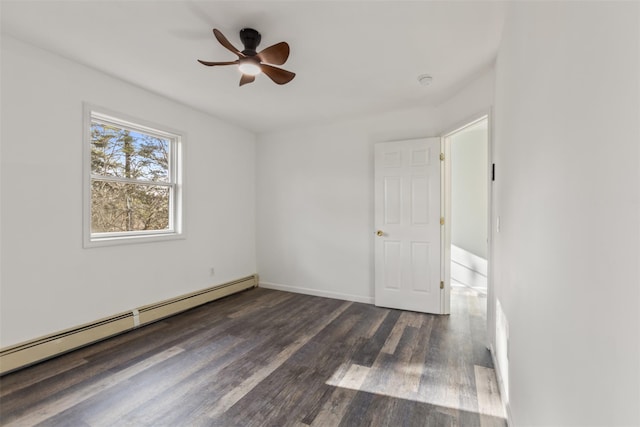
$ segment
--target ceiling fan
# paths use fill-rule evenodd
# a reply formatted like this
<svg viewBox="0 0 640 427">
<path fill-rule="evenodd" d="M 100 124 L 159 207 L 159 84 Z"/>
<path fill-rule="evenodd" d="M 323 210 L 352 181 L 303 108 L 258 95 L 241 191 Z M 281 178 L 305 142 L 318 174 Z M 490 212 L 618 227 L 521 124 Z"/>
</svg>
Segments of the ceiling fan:
<svg viewBox="0 0 640 427">
<path fill-rule="evenodd" d="M 256 49 L 261 40 L 261 36 L 259 32 L 251 28 L 245 28 L 240 31 L 240 38 L 244 46 L 244 50 L 240 51 L 233 46 L 219 30 L 213 28 L 213 32 L 216 38 L 224 47 L 238 56 L 238 60 L 223 62 L 214 62 L 199 60 L 197 61 L 206 66 L 238 65 L 238 69 L 242 74 L 239 85 L 241 86 L 253 82 L 258 74 L 263 73 L 268 76 L 271 80 L 280 85 L 288 83 L 295 77 L 295 73 L 273 66 L 284 64 L 288 58 L 290 50 L 289 45 L 285 42 L 281 42 L 266 48 L 258 53 Z"/>
</svg>

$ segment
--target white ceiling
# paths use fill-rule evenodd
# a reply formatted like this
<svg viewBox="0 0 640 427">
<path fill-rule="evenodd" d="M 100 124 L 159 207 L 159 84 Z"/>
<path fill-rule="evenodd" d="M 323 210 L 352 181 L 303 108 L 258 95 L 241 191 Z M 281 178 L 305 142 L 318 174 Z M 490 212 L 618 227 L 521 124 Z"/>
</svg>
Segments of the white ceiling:
<svg viewBox="0 0 640 427">
<path fill-rule="evenodd" d="M 2 32 L 47 49 L 104 72 L 256 132 L 263 132 L 369 114 L 419 106 L 433 106 L 447 99 L 493 63 L 500 41 L 505 3 L 496 1 L 188 1 L 57 1 L 1 0 Z M 204 67 L 195 60 L 229 61 L 237 58 L 219 44 L 212 34 L 213 27 L 220 29 L 234 45 L 242 50 L 238 30 L 251 26 L 262 33 L 262 42 L 258 50 L 286 40 L 292 49 L 289 59 L 282 67 L 298 74 L 293 81 L 281 87 L 264 76 L 259 76 L 254 83 L 239 88 L 239 74 L 235 67 Z M 417 76 L 425 73 L 433 75 L 433 85 L 425 87 L 418 85 Z"/>
</svg>

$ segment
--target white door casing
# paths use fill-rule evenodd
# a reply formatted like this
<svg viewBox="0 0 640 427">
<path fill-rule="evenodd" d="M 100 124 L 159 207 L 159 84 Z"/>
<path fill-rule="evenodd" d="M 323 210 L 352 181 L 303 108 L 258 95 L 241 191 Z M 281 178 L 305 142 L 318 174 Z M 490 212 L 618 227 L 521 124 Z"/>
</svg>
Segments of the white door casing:
<svg viewBox="0 0 640 427">
<path fill-rule="evenodd" d="M 421 139 L 380 143 L 375 145 L 375 219 L 375 304 L 379 306 L 437 314 L 442 313 L 443 292 L 440 288 L 441 274 L 441 183 L 440 138 L 425 138 Z"/>
</svg>

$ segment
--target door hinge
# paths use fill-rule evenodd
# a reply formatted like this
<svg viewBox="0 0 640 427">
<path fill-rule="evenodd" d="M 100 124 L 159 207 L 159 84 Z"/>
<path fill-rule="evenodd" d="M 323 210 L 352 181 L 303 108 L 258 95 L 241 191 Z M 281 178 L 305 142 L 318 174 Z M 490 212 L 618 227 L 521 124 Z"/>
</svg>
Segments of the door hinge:
<svg viewBox="0 0 640 427">
<path fill-rule="evenodd" d="M 442 217 L 440 219 L 440 225 L 444 225 L 445 223 L 445 219 L 446 218 Z"/>
<path fill-rule="evenodd" d="M 440 160 L 443 161 L 445 160 L 445 155 L 444 153 L 440 153 Z"/>
<path fill-rule="evenodd" d="M 440 289 L 444 289 L 444 282 L 442 281 L 440 281 Z"/>
</svg>

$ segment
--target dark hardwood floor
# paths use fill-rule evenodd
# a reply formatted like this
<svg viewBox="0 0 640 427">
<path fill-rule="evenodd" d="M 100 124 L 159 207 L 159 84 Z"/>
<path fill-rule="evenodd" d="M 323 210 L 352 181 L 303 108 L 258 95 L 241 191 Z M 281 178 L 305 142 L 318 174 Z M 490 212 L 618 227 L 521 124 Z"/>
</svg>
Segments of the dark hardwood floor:
<svg viewBox="0 0 640 427">
<path fill-rule="evenodd" d="M 22 426 L 340 426 L 505 426 L 490 354 L 485 346 L 485 300 L 467 289 L 453 288 L 451 316 L 435 316 L 380 308 L 370 305 L 257 288 L 216 301 L 136 330 L 7 375 L 0 379 L 0 424 Z"/>
</svg>

